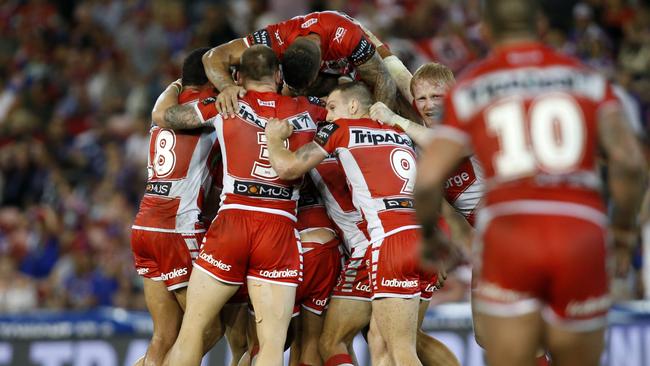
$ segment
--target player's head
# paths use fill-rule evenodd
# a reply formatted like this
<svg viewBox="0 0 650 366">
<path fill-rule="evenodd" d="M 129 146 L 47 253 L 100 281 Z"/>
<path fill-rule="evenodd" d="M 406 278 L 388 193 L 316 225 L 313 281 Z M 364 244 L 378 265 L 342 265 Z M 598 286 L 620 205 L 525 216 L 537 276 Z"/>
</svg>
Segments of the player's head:
<svg viewBox="0 0 650 366">
<path fill-rule="evenodd" d="M 374 103 L 372 94 L 367 86 L 361 82 L 356 82 L 345 83 L 338 86 L 328 95 L 326 106 L 328 113 L 326 117 L 327 121 L 334 121 L 341 118 L 352 119 L 357 119 L 368 115 L 370 106 Z"/>
<path fill-rule="evenodd" d="M 538 0 L 484 0 L 483 4 L 483 18 L 491 39 L 497 43 L 505 39 L 518 38 L 537 38 L 537 17 L 539 9 L 539 5 Z"/>
<path fill-rule="evenodd" d="M 273 83 L 278 86 L 281 82 L 281 75 L 279 69 L 279 62 L 273 50 L 267 46 L 263 45 L 254 45 L 244 51 L 241 57 L 239 69 L 239 78 L 243 85 L 250 83 Z"/>
<path fill-rule="evenodd" d="M 414 103 L 417 110 L 427 127 L 431 127 L 439 120 L 443 107 L 443 98 L 455 82 L 454 76 L 451 70 L 444 65 L 434 62 L 430 62 L 419 67 L 412 77 L 410 85 L 411 92 L 414 98 Z"/>
<path fill-rule="evenodd" d="M 201 86 L 205 84 L 209 81 L 206 75 L 202 60 L 202 56 L 211 48 L 208 47 L 203 47 L 192 50 L 183 61 L 181 82 L 183 86 Z"/>
<path fill-rule="evenodd" d="M 313 41 L 303 38 L 298 38 L 287 48 L 283 56 L 282 67 L 285 81 L 288 86 L 299 94 L 301 90 L 308 88 L 317 78 L 321 65 L 321 51 L 319 46 Z"/>
</svg>

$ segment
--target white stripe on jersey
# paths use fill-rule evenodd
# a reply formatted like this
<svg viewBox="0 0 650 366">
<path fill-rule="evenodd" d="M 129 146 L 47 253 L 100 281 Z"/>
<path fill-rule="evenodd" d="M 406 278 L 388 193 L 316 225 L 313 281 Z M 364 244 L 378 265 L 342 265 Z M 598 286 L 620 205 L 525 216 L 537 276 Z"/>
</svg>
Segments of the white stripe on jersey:
<svg viewBox="0 0 650 366">
<path fill-rule="evenodd" d="M 473 183 L 468 187 L 457 197 L 455 201 L 449 203 L 460 213 L 466 217 L 476 211 L 485 193 L 485 187 L 483 171 L 481 166 L 475 156 L 471 156 L 470 159 L 474 171 L 475 179 Z"/>
<path fill-rule="evenodd" d="M 375 207 L 374 200 L 372 197 L 362 172 L 351 152 L 347 149 L 337 149 L 338 156 L 339 160 L 352 187 L 352 195 L 353 203 L 357 209 L 364 208 L 363 212 L 368 223 L 368 230 L 371 241 L 375 241 L 386 236 L 385 235 L 382 223 L 378 215 L 378 211 Z"/>
<path fill-rule="evenodd" d="M 346 212 L 342 209 L 332 194 L 319 173 L 316 169 L 312 169 L 309 173 L 315 186 L 319 191 L 323 200 L 327 212 L 330 217 L 343 233 L 343 240 L 349 252 L 352 252 L 355 247 L 365 247 L 369 244 L 366 235 L 359 228 L 356 223 L 363 221 L 361 213 L 357 210 Z"/>
</svg>

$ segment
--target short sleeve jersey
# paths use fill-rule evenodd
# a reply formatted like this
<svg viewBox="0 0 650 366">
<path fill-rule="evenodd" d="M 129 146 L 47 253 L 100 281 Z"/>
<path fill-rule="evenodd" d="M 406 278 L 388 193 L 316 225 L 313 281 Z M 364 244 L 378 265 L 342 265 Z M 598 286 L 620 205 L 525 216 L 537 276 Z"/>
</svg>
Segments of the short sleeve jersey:
<svg viewBox="0 0 650 366">
<path fill-rule="evenodd" d="M 154 125 L 150 131 L 149 151 L 147 168 L 148 176 L 145 192 L 132 228 L 152 231 L 192 233 L 206 231 L 200 220 L 206 194 L 212 181 L 212 171 L 219 158 L 218 150 L 213 147 L 216 137 L 216 132 L 201 129 L 178 131 L 158 127 Z M 179 103 L 193 105 L 205 120 L 213 120 L 217 113 L 213 106 L 217 92 L 210 87 L 202 90 L 186 89 L 179 96 Z"/>
<path fill-rule="evenodd" d="M 392 127 L 381 125 L 377 121 L 365 119 L 340 119 L 334 122 L 321 125 L 314 140 L 328 154 L 335 154 L 340 162 L 351 188 L 353 203 L 363 214 L 367 222 L 371 243 L 403 230 L 418 228 L 416 221 L 413 203 L 413 191 L 416 172 L 415 149 L 412 140 L 404 133 Z"/>
<path fill-rule="evenodd" d="M 351 18 L 342 13 L 334 11 L 313 12 L 307 15 L 295 17 L 284 22 L 270 25 L 247 36 L 244 40 L 248 46 L 255 44 L 265 44 L 274 50 L 279 59 L 282 59 L 285 51 L 297 37 L 312 34 L 319 34 L 321 41 L 321 55 L 322 63 L 321 68 L 322 72 L 340 75 L 352 72 L 354 67 L 364 63 L 374 55 L 375 49 L 372 43 L 368 40 L 360 26 Z"/>
<path fill-rule="evenodd" d="M 446 181 L 444 186 L 445 196 L 446 200 L 454 207 L 456 211 L 463 215 L 470 225 L 474 226 L 475 222 L 475 214 L 482 200 L 484 193 L 484 186 L 482 169 L 478 161 L 473 155 L 464 159 L 458 167 Z"/>
<path fill-rule="evenodd" d="M 560 54 L 538 43 L 522 43 L 498 49 L 487 59 L 462 76 L 446 97 L 444 123 L 438 132 L 462 143 L 470 144 L 483 167 L 486 180 L 485 206 L 516 201 L 523 203 L 542 200 L 569 203 L 569 206 L 519 205 L 527 210 L 559 210 L 563 207 L 587 206 L 602 212 L 604 208 L 600 194 L 601 183 L 596 169 L 597 147 L 597 115 L 602 108 L 618 103 L 605 77 L 585 67 L 578 61 Z"/>
<path fill-rule="evenodd" d="M 311 103 L 304 97 L 292 98 L 273 93 L 264 93 L 249 91 L 239 102 L 239 107 L 235 118 L 225 119 L 218 115 L 214 121 L 223 164 L 223 186 L 220 211 L 228 209 L 239 209 L 266 212 L 285 216 L 296 221 L 296 204 L 298 200 L 301 180 L 281 180 L 270 164 L 264 129 L 269 118 L 275 117 L 288 120 L 295 130 L 286 142 L 288 148 L 293 151 L 312 140 L 316 130 L 317 122 L 325 119 L 326 109 Z"/>
</svg>

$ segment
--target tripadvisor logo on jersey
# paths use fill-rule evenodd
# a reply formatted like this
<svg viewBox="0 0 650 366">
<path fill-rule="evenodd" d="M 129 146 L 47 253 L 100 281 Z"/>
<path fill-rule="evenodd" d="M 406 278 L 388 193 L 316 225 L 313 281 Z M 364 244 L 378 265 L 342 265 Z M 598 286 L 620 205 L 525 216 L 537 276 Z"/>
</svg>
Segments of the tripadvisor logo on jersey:
<svg viewBox="0 0 650 366">
<path fill-rule="evenodd" d="M 292 189 L 288 187 L 280 187 L 261 183 L 240 181 L 236 180 L 234 183 L 234 193 L 237 194 L 254 197 L 281 199 L 289 200 L 292 196 Z"/>
<path fill-rule="evenodd" d="M 351 147 L 355 146 L 384 145 L 394 145 L 407 146 L 413 148 L 414 144 L 406 135 L 391 131 L 383 130 L 366 129 L 360 128 L 355 128 L 350 131 L 352 138 L 349 145 Z"/>
</svg>

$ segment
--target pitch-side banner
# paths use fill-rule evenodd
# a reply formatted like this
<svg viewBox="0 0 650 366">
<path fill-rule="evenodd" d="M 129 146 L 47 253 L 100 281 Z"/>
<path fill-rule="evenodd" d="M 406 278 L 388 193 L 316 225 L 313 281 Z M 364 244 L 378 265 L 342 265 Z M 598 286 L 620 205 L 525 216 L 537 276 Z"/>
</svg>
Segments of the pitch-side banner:
<svg viewBox="0 0 650 366">
<path fill-rule="evenodd" d="M 94 311 L 81 313 L 43 313 L 15 316 L 5 315 L 0 317 L 0 365 L 41 366 L 130 366 L 145 352 L 151 331 L 151 321 L 146 313 L 125 311 L 118 309 L 99 309 Z M 650 302 L 636 302 L 618 305 L 610 312 L 606 351 L 602 360 L 602 366 L 650 366 Z M 430 311 L 423 326 L 430 334 L 442 341 L 455 353 L 464 366 L 484 366 L 483 353 L 474 340 L 471 328 L 470 310 L 468 304 L 450 304 L 437 307 Z M 222 340 L 204 359 L 203 366 L 219 366 L 228 364 L 230 357 Z M 359 336 L 355 341 L 355 348 L 360 365 L 370 365 L 369 358 L 364 340 Z"/>
</svg>

